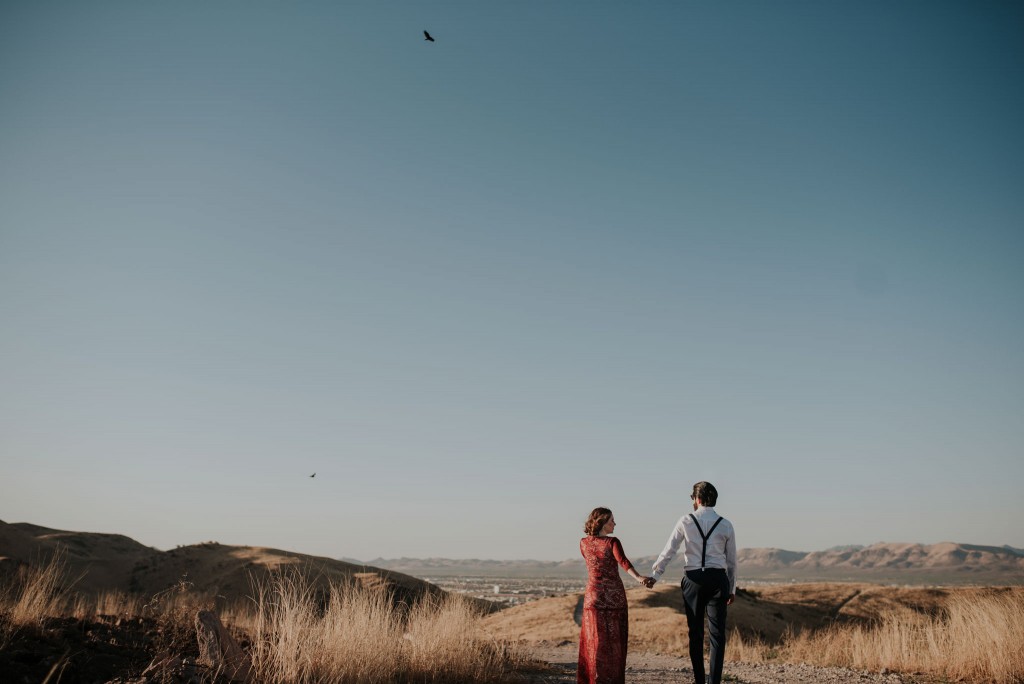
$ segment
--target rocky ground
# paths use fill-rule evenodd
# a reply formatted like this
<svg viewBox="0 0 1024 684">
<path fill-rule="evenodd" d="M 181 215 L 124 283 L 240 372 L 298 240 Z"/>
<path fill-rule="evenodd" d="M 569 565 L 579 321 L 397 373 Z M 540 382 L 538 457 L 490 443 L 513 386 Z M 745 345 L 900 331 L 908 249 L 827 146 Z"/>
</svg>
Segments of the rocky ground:
<svg viewBox="0 0 1024 684">
<path fill-rule="evenodd" d="M 151 679 L 143 676 L 150 664 L 164 653 L 180 660 L 194 660 L 199 655 L 195 635 L 150 618 L 104 617 L 86 620 L 67 617 L 46 619 L 41 625 L 20 629 L 0 639 L 0 681 L 4 684 L 38 684 L 42 682 L 59 682 L 63 684 L 86 684 L 119 683 Z M 191 667 L 188 679 L 199 668 Z M 171 682 L 179 681 L 173 677 L 165 677 Z M 165 667 L 161 672 L 169 672 L 173 668 Z"/>
<path fill-rule="evenodd" d="M 723 681 L 739 684 L 911 684 L 918 680 L 893 673 L 882 674 L 838 668 L 828 668 L 805 665 L 736 663 L 726 662 Z M 693 680 L 689 659 L 666 655 L 630 653 L 627 660 L 626 684 L 691 684 Z M 550 684 L 575 682 L 577 650 L 575 645 L 539 646 L 532 649 L 534 657 L 550 664 L 550 670 L 531 675 L 529 681 Z"/>
<path fill-rule="evenodd" d="M 150 661 L 151 644 L 159 640 L 159 627 L 154 620 L 112 618 L 108 620 L 80 620 L 72 618 L 47 619 L 41 626 L 17 631 L 0 645 L 0 671 L 4 682 L 37 684 L 47 679 L 68 684 L 104 682 L 115 672 L 141 672 Z"/>
</svg>

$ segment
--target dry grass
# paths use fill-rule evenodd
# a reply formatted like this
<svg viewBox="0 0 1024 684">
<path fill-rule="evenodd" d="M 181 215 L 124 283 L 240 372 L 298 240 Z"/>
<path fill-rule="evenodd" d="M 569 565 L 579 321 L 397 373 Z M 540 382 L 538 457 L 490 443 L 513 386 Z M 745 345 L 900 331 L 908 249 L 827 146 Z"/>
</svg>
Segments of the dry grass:
<svg viewBox="0 0 1024 684">
<path fill-rule="evenodd" d="M 772 646 L 756 636 L 744 636 L 738 629 L 731 629 L 728 635 L 726 653 L 726 659 L 730 661 L 754 663 L 763 663 L 779 660 L 779 650 L 777 646 Z"/>
<path fill-rule="evenodd" d="M 7 634 L 16 629 L 42 625 L 44 618 L 64 614 L 68 604 L 67 567 L 63 554 L 55 553 L 47 563 L 26 568 L 21 571 L 16 581 L 6 594 L 0 611 L 4 614 L 3 629 Z"/>
<path fill-rule="evenodd" d="M 277 575 L 257 585 L 254 601 L 219 611 L 223 624 L 252 644 L 249 650 L 256 682 L 307 684 L 322 682 L 372 683 L 379 682 L 494 682 L 506 678 L 527 661 L 505 642 L 484 635 L 480 607 L 458 596 L 427 597 L 410 606 L 396 602 L 389 593 L 353 583 L 332 585 L 323 590 L 304 573 L 296 571 Z M 184 580 L 147 600 L 117 591 L 69 601 L 63 588 L 66 566 L 58 559 L 26 573 L 22 582 L 0 604 L 0 644 L 22 626 L 41 623 L 48 618 L 70 615 L 83 620 L 101 616 L 144 616 L 156 620 L 159 635 L 151 647 L 158 659 L 195 647 L 195 612 L 211 608 L 217 597 L 200 596 Z"/>
<path fill-rule="evenodd" d="M 937 680 L 1024 684 L 1024 587 L 897 587 L 856 583 L 773 584 L 742 592 L 729 610 L 730 634 L 725 656 L 732 661 L 801 663 L 910 673 L 919 672 Z M 679 587 L 666 586 L 650 591 L 639 588 L 628 589 L 630 651 L 687 656 L 687 629 Z M 550 598 L 510 608 L 486 619 L 487 629 L 497 637 L 523 640 L 527 643 L 575 643 L 580 629 L 571 619 L 579 594 Z"/>
<path fill-rule="evenodd" d="M 354 584 L 330 586 L 326 596 L 315 595 L 302 575 L 281 576 L 259 587 L 250 632 L 253 636 L 252 661 L 258 679 L 270 682 L 389 682 L 393 681 L 454 682 L 482 682 L 499 680 L 517 664 L 518 658 L 501 643 L 481 637 L 481 615 L 471 604 L 454 595 L 440 600 L 426 599 L 404 610 L 385 593 L 372 591 Z"/>
<path fill-rule="evenodd" d="M 70 614 L 77 619 L 86 619 L 99 616 L 131 617 L 141 615 L 147 602 L 142 596 L 118 591 L 109 591 L 94 596 L 88 595 L 78 595 L 73 601 Z"/>
<path fill-rule="evenodd" d="M 773 646 L 735 632 L 731 635 L 726 655 L 732 660 L 762 662 L 769 660 L 861 669 L 925 673 L 931 676 L 964 681 L 1024 682 L 1024 596 L 1019 593 L 992 592 L 986 595 L 953 595 L 941 610 L 933 615 L 894 610 L 868 625 L 837 625 L 821 630 L 804 632 L 784 637 L 779 645 Z"/>
</svg>

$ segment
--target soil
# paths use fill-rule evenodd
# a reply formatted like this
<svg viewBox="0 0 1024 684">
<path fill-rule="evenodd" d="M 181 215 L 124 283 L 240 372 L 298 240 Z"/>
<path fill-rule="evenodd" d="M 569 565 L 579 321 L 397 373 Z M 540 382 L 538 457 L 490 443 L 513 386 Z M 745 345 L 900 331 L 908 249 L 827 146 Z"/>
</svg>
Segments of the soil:
<svg viewBox="0 0 1024 684">
<path fill-rule="evenodd" d="M 726 662 L 722 681 L 741 684 L 911 684 L 917 680 L 895 673 L 873 673 L 842 668 L 829 668 L 798 664 L 761 664 Z M 627 658 L 626 684 L 690 684 L 694 681 L 689 658 L 658 654 L 630 653 Z M 575 683 L 576 671 L 577 647 L 571 643 L 554 646 L 533 646 L 530 651 L 537 660 L 548 663 L 550 669 L 529 676 L 528 681 L 540 684 Z"/>
<path fill-rule="evenodd" d="M 18 629 L 0 643 L 0 680 L 6 684 L 37 684 L 46 681 L 68 684 L 96 684 L 129 680 L 140 675 L 160 651 L 171 650 L 182 656 L 199 655 L 193 633 L 190 643 L 184 640 L 170 628 L 151 618 L 131 618 L 110 616 L 86 620 L 71 618 L 54 618 L 45 620 L 42 624 Z"/>
<path fill-rule="evenodd" d="M 70 618 L 47 619 L 42 625 L 19 629 L 0 650 L 0 672 L 4 672 L 4 681 L 41 683 L 53 672 L 52 680 L 79 683 L 106 681 L 110 672 L 140 670 L 149 663 L 149 654 L 146 646 L 153 637 L 149 634 L 154 627 L 141 620 L 87 621 Z"/>
</svg>

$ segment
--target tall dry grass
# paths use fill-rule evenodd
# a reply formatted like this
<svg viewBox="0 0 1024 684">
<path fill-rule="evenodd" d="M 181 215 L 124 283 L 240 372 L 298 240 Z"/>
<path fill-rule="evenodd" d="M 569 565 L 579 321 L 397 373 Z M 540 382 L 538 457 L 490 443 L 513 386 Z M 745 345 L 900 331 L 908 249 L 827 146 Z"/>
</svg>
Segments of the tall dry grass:
<svg viewBox="0 0 1024 684">
<path fill-rule="evenodd" d="M 738 629 L 732 629 L 729 634 L 727 640 L 726 657 L 729 661 L 753 663 L 763 663 L 779 660 L 779 647 L 770 645 L 760 638 L 752 636 L 744 636 Z"/>
<path fill-rule="evenodd" d="M 769 660 L 829 666 L 838 666 L 879 671 L 883 669 L 904 672 L 918 672 L 947 679 L 969 681 L 1024 682 L 1024 594 L 993 593 L 981 596 L 953 596 L 940 613 L 933 615 L 902 612 L 887 615 L 871 625 L 836 625 L 824 630 L 787 635 L 779 645 L 773 646 L 733 632 L 726 653 L 731 660 L 762 662 Z"/>
<path fill-rule="evenodd" d="M 14 629 L 40 625 L 46 618 L 63 614 L 68 605 L 67 563 L 62 553 L 56 553 L 44 564 L 24 568 L 14 583 L 4 595 L 0 608 L 4 615 L 4 629 L 10 631 Z"/>
<path fill-rule="evenodd" d="M 119 591 L 109 591 L 94 595 L 79 595 L 75 597 L 69 614 L 77 619 L 86 619 L 101 616 L 132 617 L 142 615 L 147 602 L 143 596 Z"/>
<path fill-rule="evenodd" d="M 256 682 L 299 684 L 342 682 L 354 684 L 385 682 L 493 682 L 501 680 L 527 661 L 509 645 L 484 635 L 480 610 L 461 597 L 425 598 L 411 606 L 396 603 L 389 594 L 357 585 L 332 585 L 325 591 L 314 588 L 305 575 L 294 573 L 256 584 L 256 595 L 251 604 L 230 606 L 220 612 L 223 623 L 251 643 L 250 653 Z M 157 654 L 173 654 L 195 644 L 195 617 L 197 610 L 210 609 L 215 597 L 199 596 L 185 580 L 149 599 L 119 592 L 69 598 L 65 590 L 66 564 L 58 557 L 46 564 L 29 570 L 16 588 L 0 600 L 0 645 L 23 625 L 40 624 L 47 618 L 71 615 L 80 619 L 108 616 L 150 617 L 157 621 L 159 636 L 150 646 Z"/>
<path fill-rule="evenodd" d="M 300 683 L 339 682 L 363 683 L 400 681 L 445 682 L 496 682 L 517 665 L 517 656 L 502 644 L 482 636 L 481 616 L 471 604 L 455 595 L 439 600 L 425 599 L 408 608 L 396 605 L 389 595 L 354 585 L 333 585 L 319 599 L 302 576 L 280 576 L 258 587 L 253 615 L 246 631 L 254 638 L 251 650 L 253 669 L 259 681 Z"/>
</svg>

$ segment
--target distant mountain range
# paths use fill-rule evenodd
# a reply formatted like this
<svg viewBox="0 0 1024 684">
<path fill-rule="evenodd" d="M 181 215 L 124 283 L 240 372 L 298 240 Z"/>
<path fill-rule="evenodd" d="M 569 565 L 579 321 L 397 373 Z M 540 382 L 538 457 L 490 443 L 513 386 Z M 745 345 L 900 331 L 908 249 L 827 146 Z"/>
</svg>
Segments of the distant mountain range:
<svg viewBox="0 0 1024 684">
<path fill-rule="evenodd" d="M 997 547 L 948 542 L 928 545 L 908 543 L 879 543 L 868 546 L 838 546 L 824 551 L 804 552 L 773 548 L 742 548 L 737 555 L 741 581 L 842 581 L 877 581 L 914 584 L 1024 584 L 1024 550 L 1008 546 Z M 562 578 L 585 577 L 586 571 L 582 558 L 557 561 L 519 560 L 504 561 L 472 559 L 416 558 L 376 559 L 365 564 L 420 577 L 543 577 Z M 644 573 L 655 560 L 655 556 L 633 557 L 632 562 Z M 665 580 L 678 580 L 683 571 L 678 559 L 670 565 Z"/>
</svg>

